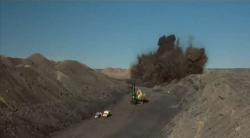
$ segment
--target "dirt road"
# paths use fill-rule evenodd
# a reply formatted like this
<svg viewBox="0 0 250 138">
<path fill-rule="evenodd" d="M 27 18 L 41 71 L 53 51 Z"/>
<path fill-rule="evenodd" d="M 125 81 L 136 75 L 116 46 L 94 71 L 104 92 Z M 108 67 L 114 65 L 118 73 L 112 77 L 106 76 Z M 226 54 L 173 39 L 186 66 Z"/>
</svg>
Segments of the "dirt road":
<svg viewBox="0 0 250 138">
<path fill-rule="evenodd" d="M 107 109 L 111 110 L 113 115 L 109 118 L 105 119 L 104 118 L 96 119 L 92 118 L 88 120 L 85 120 L 80 123 L 69 128 L 53 134 L 51 137 L 56 138 L 126 138 L 157 137 L 164 125 L 169 122 L 172 117 L 177 113 L 178 109 L 176 105 L 177 102 L 174 96 L 168 95 L 167 93 L 153 92 L 149 89 L 145 88 L 142 90 L 146 92 L 149 99 L 149 103 L 135 105 L 129 104 L 129 96 L 125 96 L 118 104 L 111 106 Z"/>
</svg>

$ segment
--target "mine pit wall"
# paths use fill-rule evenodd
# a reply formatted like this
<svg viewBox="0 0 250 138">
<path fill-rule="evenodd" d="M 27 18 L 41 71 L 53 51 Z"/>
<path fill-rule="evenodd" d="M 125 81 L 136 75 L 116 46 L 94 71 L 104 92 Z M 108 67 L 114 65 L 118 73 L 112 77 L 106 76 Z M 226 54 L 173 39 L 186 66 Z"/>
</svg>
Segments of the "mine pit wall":
<svg viewBox="0 0 250 138">
<path fill-rule="evenodd" d="M 249 137 L 250 133 L 249 129 L 250 127 L 250 69 L 239 69 L 237 70 L 213 70 L 201 75 L 190 76 L 180 81 L 177 85 L 172 91 L 179 91 L 179 95 L 183 95 L 180 101 L 181 112 L 168 124 L 162 129 L 161 133 L 161 137 L 180 138 L 212 138 L 210 137 L 219 138 L 242 138 Z M 190 78 L 194 82 L 200 82 L 196 85 L 190 85 L 191 80 L 187 83 Z M 193 89 L 189 87 L 195 87 Z"/>
</svg>

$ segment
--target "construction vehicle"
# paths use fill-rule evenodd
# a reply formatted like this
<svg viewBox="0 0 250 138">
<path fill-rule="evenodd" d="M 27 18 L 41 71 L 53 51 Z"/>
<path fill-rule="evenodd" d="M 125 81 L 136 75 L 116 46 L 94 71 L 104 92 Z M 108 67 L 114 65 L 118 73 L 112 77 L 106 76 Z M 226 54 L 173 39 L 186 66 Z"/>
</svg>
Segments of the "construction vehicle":
<svg viewBox="0 0 250 138">
<path fill-rule="evenodd" d="M 108 118 L 110 115 L 111 117 L 111 114 L 109 110 L 105 110 L 102 115 L 103 117 Z"/>
<path fill-rule="evenodd" d="M 110 117 L 112 115 L 110 111 L 111 110 L 104 110 L 103 114 L 102 112 L 96 112 L 95 116 L 93 117 L 96 119 L 103 117 L 106 118 Z"/>
<path fill-rule="evenodd" d="M 133 82 L 132 81 L 131 94 L 131 103 L 133 104 L 137 104 L 136 93 L 135 87 L 135 83 Z"/>
<path fill-rule="evenodd" d="M 137 100 L 143 103 L 145 102 L 146 98 L 146 94 L 142 92 L 142 90 L 138 88 L 136 92 L 136 94 Z"/>
<path fill-rule="evenodd" d="M 97 112 L 94 117 L 96 119 L 101 117 L 102 116 L 102 112 Z"/>
<path fill-rule="evenodd" d="M 144 103 L 146 100 L 147 102 L 146 98 L 146 94 L 142 92 L 142 90 L 138 88 L 137 89 L 136 91 L 135 83 L 133 82 L 132 81 L 131 94 L 131 103 L 133 104 Z"/>
</svg>

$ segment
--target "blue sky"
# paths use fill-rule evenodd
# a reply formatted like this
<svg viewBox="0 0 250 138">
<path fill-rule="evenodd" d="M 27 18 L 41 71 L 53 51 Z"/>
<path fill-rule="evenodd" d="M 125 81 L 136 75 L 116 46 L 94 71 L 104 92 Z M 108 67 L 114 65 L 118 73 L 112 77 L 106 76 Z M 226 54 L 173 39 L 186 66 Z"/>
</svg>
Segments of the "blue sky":
<svg viewBox="0 0 250 138">
<path fill-rule="evenodd" d="M 0 55 L 19 57 L 27 57 L 33 53 L 41 53 L 50 59 L 59 60 L 70 59 L 77 60 L 94 68 L 117 67 L 128 68 L 135 60 L 137 55 L 141 53 L 156 49 L 158 38 L 163 35 L 174 34 L 181 39 L 181 43 L 185 48 L 188 36 L 193 36 L 198 47 L 205 47 L 207 51 L 209 59 L 206 67 L 213 68 L 241 68 L 250 67 L 250 2 L 194 2 L 112 2 L 82 2 L 78 1 L 74 2 L 33 2 L 29 1 L 23 2 L 13 2 L 1 1 L 0 40 Z"/>
</svg>

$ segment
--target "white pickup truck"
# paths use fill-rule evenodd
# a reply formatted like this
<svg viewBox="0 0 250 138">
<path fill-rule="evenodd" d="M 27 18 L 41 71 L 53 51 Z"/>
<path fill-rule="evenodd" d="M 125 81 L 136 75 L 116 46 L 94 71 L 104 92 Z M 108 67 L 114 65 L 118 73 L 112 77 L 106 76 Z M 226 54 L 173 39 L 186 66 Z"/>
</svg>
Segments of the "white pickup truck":
<svg viewBox="0 0 250 138">
<path fill-rule="evenodd" d="M 109 110 L 105 110 L 102 115 L 102 116 L 106 118 L 110 116 L 111 114 Z"/>
</svg>

